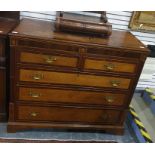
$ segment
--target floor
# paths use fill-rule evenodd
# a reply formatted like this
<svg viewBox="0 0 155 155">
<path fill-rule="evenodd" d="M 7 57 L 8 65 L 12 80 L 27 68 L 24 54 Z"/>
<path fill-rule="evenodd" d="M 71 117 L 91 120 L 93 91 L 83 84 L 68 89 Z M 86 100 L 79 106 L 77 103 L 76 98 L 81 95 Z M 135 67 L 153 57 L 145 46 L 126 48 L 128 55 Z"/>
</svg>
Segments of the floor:
<svg viewBox="0 0 155 155">
<path fill-rule="evenodd" d="M 138 115 L 140 119 L 144 125 L 148 133 L 149 133 L 151 137 L 153 142 L 155 142 L 155 114 L 153 114 L 148 104 L 145 103 L 141 97 L 140 94 L 136 93 L 133 98 L 131 103 L 134 109 Z"/>
<path fill-rule="evenodd" d="M 102 133 L 94 132 L 77 132 L 65 131 L 47 130 L 40 130 L 28 131 L 13 133 L 7 133 L 6 130 L 6 124 L 4 123 L 2 124 L 1 122 L 0 127 L 0 138 L 9 138 L 16 139 L 14 138 L 23 139 L 32 139 L 30 140 L 37 139 L 54 140 L 72 140 L 77 141 L 82 140 L 91 141 L 89 140 L 98 141 L 112 141 L 120 143 L 132 143 L 137 142 L 137 141 L 132 131 L 128 126 L 126 122 L 125 127 L 125 134 L 122 136 L 115 135 Z"/>
</svg>

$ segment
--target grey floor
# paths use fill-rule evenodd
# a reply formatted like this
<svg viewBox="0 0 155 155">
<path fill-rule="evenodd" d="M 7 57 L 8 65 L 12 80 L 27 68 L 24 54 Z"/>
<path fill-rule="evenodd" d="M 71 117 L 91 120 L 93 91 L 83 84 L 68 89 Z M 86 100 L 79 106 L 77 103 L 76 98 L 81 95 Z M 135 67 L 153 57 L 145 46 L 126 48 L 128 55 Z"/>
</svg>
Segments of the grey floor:
<svg viewBox="0 0 155 155">
<path fill-rule="evenodd" d="M 81 132 L 65 131 L 47 130 L 35 130 L 13 133 L 7 133 L 6 130 L 6 124 L 2 124 L 1 122 L 0 127 L 0 138 L 4 138 L 19 139 L 29 139 L 33 140 L 37 139 L 37 140 L 41 139 L 52 140 L 72 140 L 76 141 L 81 140 L 90 141 L 88 140 L 99 141 L 112 141 L 120 143 L 132 143 L 137 142 L 132 131 L 128 126 L 126 122 L 125 127 L 125 134 L 122 136 L 115 135 L 102 133 L 96 132 Z"/>
<path fill-rule="evenodd" d="M 145 103 L 141 97 L 140 94 L 136 93 L 133 98 L 131 104 L 135 110 L 138 115 L 140 119 L 144 125 L 146 129 L 150 135 L 152 139 L 153 142 L 155 142 L 155 114 L 153 114 L 148 104 Z"/>
</svg>

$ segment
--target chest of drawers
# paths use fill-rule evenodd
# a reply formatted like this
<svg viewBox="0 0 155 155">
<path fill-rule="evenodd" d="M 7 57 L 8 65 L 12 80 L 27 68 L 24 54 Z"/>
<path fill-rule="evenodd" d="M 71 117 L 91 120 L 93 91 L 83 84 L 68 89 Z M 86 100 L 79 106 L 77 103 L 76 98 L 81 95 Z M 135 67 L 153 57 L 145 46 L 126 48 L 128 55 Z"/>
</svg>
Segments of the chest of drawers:
<svg viewBox="0 0 155 155">
<path fill-rule="evenodd" d="M 9 93 L 8 87 L 7 87 L 8 82 L 7 83 L 6 82 L 6 78 L 8 77 L 6 76 L 8 69 L 8 62 L 9 46 L 9 42 L 8 33 L 16 26 L 17 22 L 18 21 L 13 18 L 17 18 L 17 17 L 19 13 L 15 12 L 9 12 L 3 11 L 1 12 L 0 10 L 0 122 L 2 121 L 6 121 L 7 119 L 7 112 L 8 110 L 7 105 Z M 9 79 L 7 79 L 7 81 L 10 81 L 9 80 Z M 11 18 L 10 16 L 11 14 Z"/>
<path fill-rule="evenodd" d="M 125 119 L 132 96 L 149 50 L 131 34 L 129 32 L 113 31 L 111 36 L 108 38 L 100 38 L 84 36 L 80 34 L 75 35 L 67 33 L 55 32 L 50 22 L 33 20 L 27 19 L 23 19 L 18 26 L 10 35 L 11 55 L 11 70 L 10 74 L 11 90 L 11 96 L 9 113 L 8 132 L 15 132 L 19 130 L 43 128 L 83 129 L 101 130 L 106 132 L 118 134 L 123 134 L 124 124 Z"/>
</svg>

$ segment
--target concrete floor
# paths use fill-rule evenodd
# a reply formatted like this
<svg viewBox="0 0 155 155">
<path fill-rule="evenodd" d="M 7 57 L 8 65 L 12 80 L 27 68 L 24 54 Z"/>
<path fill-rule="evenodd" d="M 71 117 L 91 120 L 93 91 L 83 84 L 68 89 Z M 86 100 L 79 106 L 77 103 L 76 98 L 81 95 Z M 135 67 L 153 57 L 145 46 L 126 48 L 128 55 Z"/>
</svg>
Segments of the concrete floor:
<svg viewBox="0 0 155 155">
<path fill-rule="evenodd" d="M 148 104 L 145 103 L 141 97 L 139 93 L 135 93 L 135 94 L 132 100 L 131 104 L 135 110 L 143 124 L 144 124 L 144 126 L 150 135 L 152 139 L 153 142 L 155 142 L 155 116 L 152 112 Z"/>
<path fill-rule="evenodd" d="M 5 123 L 0 123 L 0 138 L 7 139 L 5 138 L 16 139 L 22 139 L 41 140 L 59 140 L 61 141 L 66 140 L 70 140 L 77 141 L 75 140 L 86 141 L 92 141 L 90 140 L 97 141 L 111 141 L 121 143 L 136 143 L 137 141 L 135 136 L 127 123 L 126 121 L 125 126 L 125 131 L 124 135 L 116 135 L 104 133 L 94 132 L 81 132 L 75 131 L 77 132 L 72 131 L 68 131 L 62 130 L 63 131 L 51 130 L 43 130 L 45 129 L 39 130 L 34 130 L 24 131 L 13 133 L 7 133 L 6 128 L 7 124 Z"/>
</svg>

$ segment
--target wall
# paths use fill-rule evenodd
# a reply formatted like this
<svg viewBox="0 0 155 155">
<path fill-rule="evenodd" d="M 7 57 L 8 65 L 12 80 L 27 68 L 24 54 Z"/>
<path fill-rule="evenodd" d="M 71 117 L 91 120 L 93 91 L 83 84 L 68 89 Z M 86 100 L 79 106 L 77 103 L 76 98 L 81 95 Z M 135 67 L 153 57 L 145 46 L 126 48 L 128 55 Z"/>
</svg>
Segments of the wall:
<svg viewBox="0 0 155 155">
<path fill-rule="evenodd" d="M 110 23 L 112 23 L 113 29 L 118 30 L 125 31 L 123 30 L 130 31 L 130 30 L 128 27 L 129 22 L 132 15 L 132 11 L 107 11 L 107 16 Z M 155 58 L 147 58 L 147 60 L 146 62 L 137 87 L 137 89 L 143 89 L 146 87 L 150 87 L 155 88 L 155 67 L 152 66 L 155 66 Z M 55 18 L 56 12 L 52 11 L 41 12 L 36 12 L 22 11 L 21 14 L 21 18 L 29 18 L 45 20 L 51 21 L 55 21 Z M 145 32 L 141 32 L 131 31 L 134 35 L 146 45 L 150 44 L 151 45 L 155 45 L 155 33 L 150 33 L 152 32 L 147 33 Z M 95 15 L 96 14 L 91 14 L 90 12 L 91 15 Z M 78 13 L 82 13 L 80 12 L 75 12 Z M 88 14 L 90 13 L 86 13 Z"/>
</svg>

